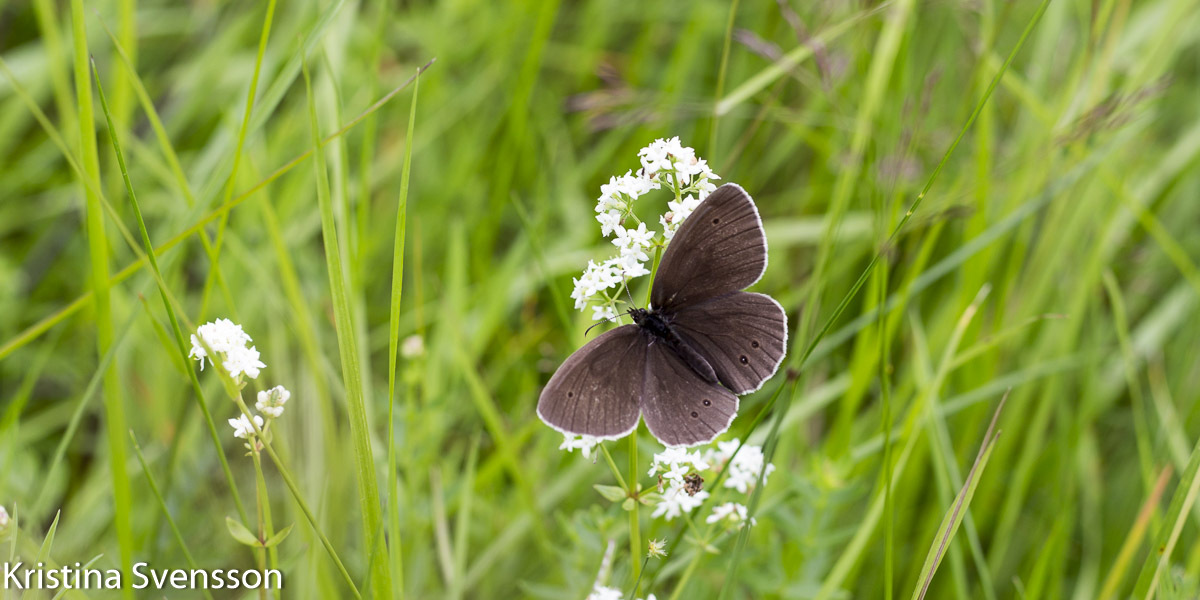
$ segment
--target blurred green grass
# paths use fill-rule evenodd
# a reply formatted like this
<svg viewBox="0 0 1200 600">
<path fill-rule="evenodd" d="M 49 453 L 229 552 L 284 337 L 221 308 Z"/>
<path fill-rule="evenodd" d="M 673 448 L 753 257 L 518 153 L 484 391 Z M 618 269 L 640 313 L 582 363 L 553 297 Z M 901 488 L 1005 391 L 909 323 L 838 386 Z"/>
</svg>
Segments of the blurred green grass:
<svg viewBox="0 0 1200 600">
<path fill-rule="evenodd" d="M 422 335 L 427 352 L 398 364 L 395 438 L 404 590 L 409 597 L 584 597 L 596 576 L 608 538 L 619 541 L 611 585 L 631 589 L 627 516 L 590 487 L 613 483 L 606 467 L 556 450 L 560 437 L 535 419 L 533 403 L 552 369 L 582 341 L 587 319 L 562 303 L 574 274 L 603 250 L 591 210 L 601 182 L 636 165 L 636 150 L 654 138 L 675 135 L 756 197 L 772 244 L 770 268 L 756 289 L 778 297 L 800 329 L 794 357 L 830 315 L 922 187 L 1037 9 L 1035 3 L 737 4 L 725 81 L 717 89 L 730 5 L 601 2 L 289 3 L 275 13 L 244 146 L 234 161 L 266 5 L 116 1 L 84 4 L 84 23 L 151 239 L 161 246 L 232 197 L 237 206 L 202 229 L 220 249 L 217 265 L 195 232 L 161 255 L 164 280 L 192 323 L 228 316 L 245 325 L 269 367 L 255 385 L 286 384 L 294 394 L 275 441 L 327 536 L 362 589 L 372 560 L 366 546 L 313 164 L 307 161 L 256 187 L 313 146 L 300 65 L 308 57 L 322 134 L 331 135 L 436 57 L 421 83 L 411 148 L 406 148 L 409 88 L 324 147 L 354 330 L 339 332 L 357 345 L 378 481 L 387 482 L 387 381 L 392 254 L 403 156 L 412 151 L 403 295 L 396 336 Z M 1125 598 L 1160 532 L 1176 524 L 1153 491 L 1163 469 L 1174 469 L 1163 495 L 1171 498 L 1200 429 L 1197 296 L 1200 292 L 1200 118 L 1200 9 L 1187 0 L 1056 0 L 886 258 L 807 363 L 781 426 L 773 474 L 738 565 L 734 597 L 879 597 L 894 563 L 893 591 L 904 596 L 919 586 L 922 562 L 977 452 L 998 399 L 1012 387 L 994 450 L 928 597 L 1095 598 L 1111 584 Z M 76 300 L 92 290 L 83 185 L 17 91 L 27 92 L 78 157 L 79 114 L 72 68 L 75 37 L 67 2 L 0 3 L 0 55 L 13 74 L 0 85 L 0 504 L 17 511 L 34 554 L 59 509 L 52 559 L 119 565 L 107 405 L 119 400 L 192 555 L 201 566 L 248 568 L 255 559 L 224 532 L 223 517 L 238 515 L 173 341 L 149 271 L 139 269 L 110 288 L 111 310 Z M 291 595 L 328 598 L 349 592 L 273 468 L 265 468 L 277 526 L 299 523 L 279 552 Z M 186 566 L 139 464 L 127 449 L 132 554 L 160 566 Z M 687 565 L 700 562 L 681 597 L 715 597 L 728 580 L 733 540 L 702 556 L 684 539 L 669 558 L 651 563 L 642 590 L 669 598 Z M 1193 597 L 1200 579 L 1199 512 L 1192 510 L 1175 548 L 1161 594 Z M 214 376 L 201 381 L 243 496 L 251 506 L 255 471 L 222 423 L 237 412 Z M 97 105 L 99 186 L 127 229 L 136 221 Z M 883 488 L 882 373 L 886 376 L 894 458 L 912 441 L 893 486 L 890 518 L 864 519 Z M 102 365 L 96 337 L 106 319 L 115 328 L 114 383 L 86 392 Z M 105 215 L 110 271 L 116 274 L 138 257 Z M 746 400 L 730 435 L 744 436 L 780 379 Z M 681 528 L 642 515 L 642 539 L 680 536 Z M 143 85 L 163 123 L 163 140 L 139 105 L 135 82 Z M 1139 508 L 1155 499 L 1144 537 L 1133 536 Z M 105 24 L 137 64 L 136 77 L 125 68 Z M 986 284 L 990 291 L 956 338 L 964 314 Z M 62 439 L 65 461 L 42 482 Z M 642 460 L 660 448 L 643 436 Z M 609 445 L 622 465 L 625 444 Z"/>
</svg>

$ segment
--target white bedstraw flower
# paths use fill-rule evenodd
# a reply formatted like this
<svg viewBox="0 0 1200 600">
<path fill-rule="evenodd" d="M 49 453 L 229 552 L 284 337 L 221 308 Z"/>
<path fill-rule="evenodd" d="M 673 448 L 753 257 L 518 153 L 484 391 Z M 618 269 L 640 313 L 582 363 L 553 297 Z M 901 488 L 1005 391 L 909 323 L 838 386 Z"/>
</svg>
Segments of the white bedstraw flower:
<svg viewBox="0 0 1200 600">
<path fill-rule="evenodd" d="M 714 507 L 711 515 L 706 518 L 706 523 L 711 524 L 726 520 L 733 523 L 737 523 L 740 529 L 747 521 L 748 511 L 745 505 L 737 503 L 730 502 Z M 756 519 L 748 519 L 751 526 L 756 525 Z"/>
<path fill-rule="evenodd" d="M 614 210 L 607 210 L 596 215 L 596 220 L 601 224 L 602 235 L 606 237 L 621 229 L 621 223 L 623 219 L 623 215 L 620 211 Z"/>
<path fill-rule="evenodd" d="M 422 337 L 416 333 L 405 338 L 401 345 L 400 351 L 403 358 L 410 359 L 418 357 L 423 355 L 425 351 L 425 345 Z"/>
<path fill-rule="evenodd" d="M 592 306 L 593 314 L 592 319 L 596 321 L 605 320 L 611 320 L 616 318 L 617 314 L 614 307 L 610 305 L 604 305 L 600 306 Z"/>
<path fill-rule="evenodd" d="M 670 479 L 670 484 L 652 513 L 652 518 L 664 517 L 669 521 L 685 513 L 689 513 L 703 503 L 709 496 L 708 491 L 701 491 L 692 495 L 688 494 L 681 479 Z"/>
<path fill-rule="evenodd" d="M 236 378 L 243 374 L 255 379 L 266 365 L 259 360 L 260 355 L 254 346 L 247 346 L 252 340 L 250 336 L 244 332 L 241 326 L 227 319 L 219 319 L 199 326 L 196 334 L 191 335 L 192 348 L 188 356 L 200 361 L 202 371 L 206 358 L 211 364 L 212 358 L 204 347 L 206 343 L 211 351 L 217 353 L 224 367 L 229 373 L 231 377 Z"/>
<path fill-rule="evenodd" d="M 259 360 L 260 355 L 254 346 L 247 347 L 243 346 L 233 348 L 226 352 L 223 362 L 224 368 L 229 372 L 230 376 L 235 378 L 243 373 L 252 379 L 257 378 L 261 369 L 267 366 Z"/>
<path fill-rule="evenodd" d="M 245 415 L 241 415 L 238 417 L 227 421 L 234 430 L 235 437 L 243 439 L 247 438 L 254 434 L 254 429 L 250 422 Z M 264 420 L 260 415 L 254 415 L 254 422 L 260 430 L 264 426 Z"/>
<path fill-rule="evenodd" d="M 596 212 L 601 213 L 615 210 L 622 213 L 628 210 L 630 203 L 651 190 L 660 188 L 660 184 L 647 178 L 628 171 L 624 175 L 611 177 L 609 183 L 601 185 L 601 195 L 597 201 Z"/>
<path fill-rule="evenodd" d="M 702 471 L 709 469 L 709 465 L 702 457 L 699 451 L 689 452 L 681 447 L 666 447 L 663 452 L 655 454 L 648 475 L 652 477 L 660 473 L 664 480 L 682 484 L 684 476 L 693 470 Z"/>
<path fill-rule="evenodd" d="M 659 138 L 639 151 L 639 158 L 645 173 L 652 176 L 660 171 L 674 171 L 676 163 L 695 161 L 694 150 L 682 146 L 678 137 L 667 139 Z"/>
<path fill-rule="evenodd" d="M 220 319 L 201 325 L 197 332 L 213 352 L 225 353 L 236 347 L 243 347 L 252 340 L 243 330 L 241 326 L 234 323 L 228 319 Z M 208 358 L 207 352 L 195 334 L 191 335 L 192 349 L 189 355 L 192 359 L 201 360 L 201 367 L 203 370 L 203 359 Z"/>
<path fill-rule="evenodd" d="M 619 228 L 616 232 L 616 237 L 611 241 L 619 250 L 622 257 L 635 256 L 640 261 L 646 261 L 650 259 L 645 250 L 651 246 L 654 232 L 647 230 L 645 222 L 639 224 L 637 229 L 627 229 Z"/>
<path fill-rule="evenodd" d="M 273 388 L 258 392 L 257 397 L 256 407 L 258 411 L 273 418 L 278 418 L 284 413 L 284 406 L 290 397 L 290 392 L 282 386 L 276 386 Z"/>
<path fill-rule="evenodd" d="M 660 217 L 660 222 L 664 228 L 664 235 L 666 239 L 670 240 L 686 218 L 691 214 L 700 203 L 701 199 L 689 194 L 678 201 L 669 201 L 668 204 L 669 211 Z"/>
<path fill-rule="evenodd" d="M 647 557 L 662 558 L 667 556 L 668 554 L 666 550 L 666 540 L 651 539 L 648 543 L 648 548 Z"/>
<path fill-rule="evenodd" d="M 574 289 L 571 296 L 575 301 L 575 309 L 584 310 L 588 305 L 588 299 L 600 292 L 621 283 L 622 279 L 609 260 L 598 264 L 593 261 L 589 261 L 588 266 L 580 277 L 574 279 Z"/>
<path fill-rule="evenodd" d="M 715 464 L 724 466 L 719 468 L 728 468 L 729 472 L 724 481 L 724 487 L 736 489 L 742 493 L 748 493 L 757 483 L 759 472 L 763 470 L 764 457 L 761 446 L 746 444 L 730 462 L 730 458 L 736 450 L 739 444 L 739 439 L 734 439 L 717 443 L 718 450 L 709 452 L 707 458 Z M 763 475 L 764 486 L 769 476 L 776 468 L 773 464 L 767 463 Z"/>
<path fill-rule="evenodd" d="M 588 595 L 586 600 L 623 600 L 624 595 L 620 590 L 596 584 L 591 593 Z"/>
<path fill-rule="evenodd" d="M 10 518 L 8 513 L 4 506 L 0 506 L 0 529 L 2 529 L 8 525 Z"/>
<path fill-rule="evenodd" d="M 632 254 L 625 255 L 606 261 L 618 276 L 618 281 L 624 281 L 645 275 L 650 273 L 643 262 L 638 260 L 638 256 Z"/>
<path fill-rule="evenodd" d="M 575 449 L 580 449 L 584 458 L 590 458 L 592 450 L 601 442 L 597 437 L 586 435 L 577 436 L 573 434 L 564 433 L 564 441 L 560 444 L 559 449 L 571 452 Z"/>
</svg>

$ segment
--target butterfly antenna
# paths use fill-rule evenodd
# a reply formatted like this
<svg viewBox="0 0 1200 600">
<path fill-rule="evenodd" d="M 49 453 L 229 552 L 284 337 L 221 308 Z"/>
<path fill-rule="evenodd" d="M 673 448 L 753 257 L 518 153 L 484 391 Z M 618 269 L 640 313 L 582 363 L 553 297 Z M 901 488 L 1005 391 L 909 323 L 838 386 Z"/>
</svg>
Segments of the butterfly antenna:
<svg viewBox="0 0 1200 600">
<path fill-rule="evenodd" d="M 615 319 L 619 319 L 619 315 L 618 317 L 605 318 L 600 322 L 594 324 L 585 330 L 585 338 L 589 334 L 591 330 L 605 322 L 611 322 Z"/>
<path fill-rule="evenodd" d="M 636 308 L 637 305 L 633 298 L 629 288 L 628 281 L 624 274 L 622 274 L 623 280 L 623 286 L 625 290 L 631 306 Z"/>
</svg>

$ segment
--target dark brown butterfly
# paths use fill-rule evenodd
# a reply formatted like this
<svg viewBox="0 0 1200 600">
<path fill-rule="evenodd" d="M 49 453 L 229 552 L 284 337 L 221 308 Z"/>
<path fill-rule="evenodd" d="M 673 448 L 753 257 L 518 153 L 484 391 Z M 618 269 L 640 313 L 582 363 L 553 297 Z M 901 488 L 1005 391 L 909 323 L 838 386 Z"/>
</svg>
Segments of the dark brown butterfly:
<svg viewBox="0 0 1200 600">
<path fill-rule="evenodd" d="M 785 354 L 788 333 L 786 311 L 770 296 L 740 291 L 759 280 L 767 266 L 767 242 L 760 218 L 751 197 L 737 184 L 725 184 L 706 197 L 680 227 L 665 252 L 652 285 L 650 308 L 628 310 L 635 323 L 605 332 L 570 356 L 551 378 L 539 397 L 537 413 L 544 422 L 560 432 L 609 439 L 624 437 L 635 429 L 641 415 L 652 434 L 667 446 L 689 446 L 709 442 L 728 429 L 738 410 L 738 395 L 755 391 L 776 372 Z"/>
</svg>

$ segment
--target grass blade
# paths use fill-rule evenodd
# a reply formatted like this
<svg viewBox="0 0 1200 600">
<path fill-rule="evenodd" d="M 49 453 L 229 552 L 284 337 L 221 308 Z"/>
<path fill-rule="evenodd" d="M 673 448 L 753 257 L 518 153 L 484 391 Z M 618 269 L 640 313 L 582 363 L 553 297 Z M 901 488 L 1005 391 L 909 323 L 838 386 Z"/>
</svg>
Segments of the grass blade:
<svg viewBox="0 0 1200 600">
<path fill-rule="evenodd" d="M 388 486 L 387 490 L 389 513 L 388 525 L 389 531 L 389 557 L 391 561 L 394 579 L 394 592 L 400 597 L 404 597 L 404 578 L 400 518 L 400 504 L 395 442 L 394 436 L 395 430 L 394 413 L 396 398 L 395 388 L 397 355 L 400 344 L 399 339 L 400 309 L 403 286 L 405 238 L 413 140 L 419 87 L 419 71 L 414 83 L 407 131 L 394 237 L 392 287 L 389 316 L 388 393 Z"/>
<path fill-rule="evenodd" d="M 306 61 L 303 68 L 309 111 L 318 197 L 327 268 L 334 307 L 334 314 L 355 458 L 360 508 L 362 512 L 364 551 L 369 556 L 374 556 L 384 541 L 380 503 L 370 431 L 367 420 L 358 344 L 353 338 L 354 327 L 335 220 L 322 147 L 322 140 Z M 387 597 L 391 591 L 390 560 L 373 560 L 372 564 L 371 583 L 372 593 L 378 598 Z"/>
<path fill-rule="evenodd" d="M 98 355 L 103 356 L 113 344 L 114 337 L 109 281 L 109 243 L 106 235 L 100 194 L 100 169 L 96 139 L 83 0 L 71 0 L 71 15 L 74 44 L 74 71 L 80 151 L 83 170 L 81 177 L 86 206 L 86 230 L 91 269 L 90 283 L 95 305 Z M 132 497 L 126 465 L 124 397 L 115 359 L 104 372 L 103 387 L 106 412 L 106 430 L 114 508 L 114 526 L 117 534 L 121 566 L 128 573 L 133 563 L 134 544 L 131 521 Z M 125 598 L 132 598 L 131 588 L 123 585 Z"/>
<path fill-rule="evenodd" d="M 1150 600 L 1154 598 L 1162 577 L 1170 565 L 1170 558 L 1184 526 L 1188 519 L 1188 514 L 1200 493 L 1200 477 L 1196 477 L 1200 469 L 1200 441 L 1198 441 L 1193 450 L 1186 469 L 1181 475 L 1181 480 L 1173 495 L 1167 513 L 1154 544 L 1145 561 L 1134 588 L 1132 597 Z"/>
<path fill-rule="evenodd" d="M 945 553 L 963 519 L 999 435 L 995 428 L 1008 396 L 1007 391 L 994 413 L 974 463 L 960 491 L 956 497 L 951 511 L 946 514 L 935 538 L 935 542 L 930 548 L 920 574 L 921 586 L 913 590 L 913 600 L 923 600 Z"/>
</svg>

